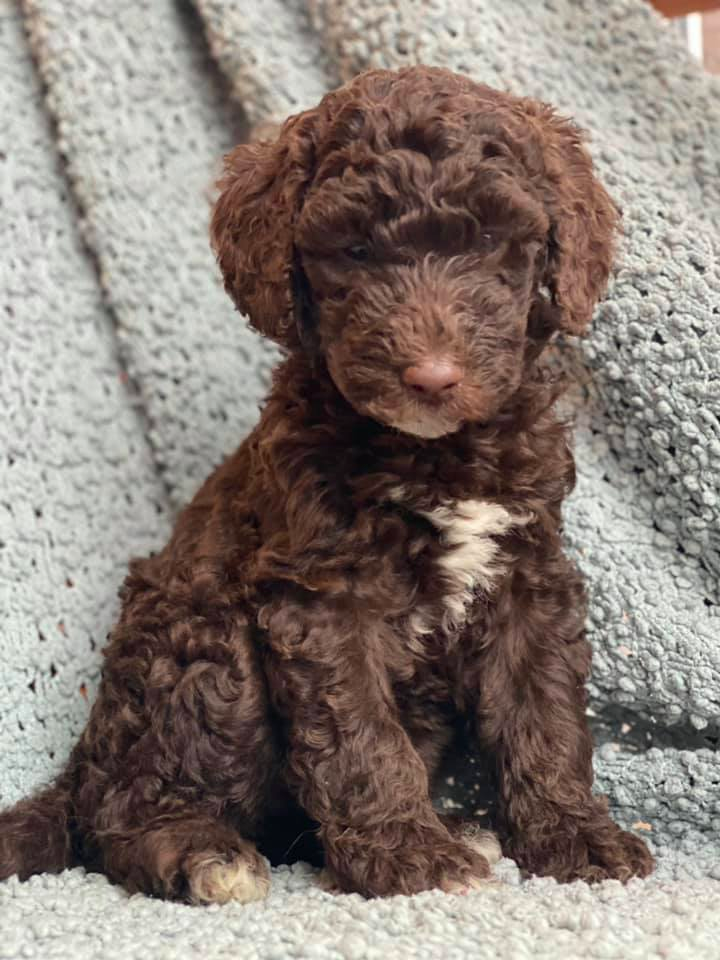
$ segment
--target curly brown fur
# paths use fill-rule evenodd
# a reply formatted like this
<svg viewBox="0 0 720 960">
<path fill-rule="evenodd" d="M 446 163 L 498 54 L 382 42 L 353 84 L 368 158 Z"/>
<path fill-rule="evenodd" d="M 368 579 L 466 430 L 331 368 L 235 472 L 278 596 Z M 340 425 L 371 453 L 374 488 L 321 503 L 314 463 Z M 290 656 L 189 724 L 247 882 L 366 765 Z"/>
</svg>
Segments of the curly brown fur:
<svg viewBox="0 0 720 960">
<path fill-rule="evenodd" d="M 171 541 L 159 555 L 133 562 L 122 592 L 122 612 L 106 649 L 101 687 L 88 724 L 57 787 L 0 815 L 0 877 L 83 863 L 134 890 L 194 900 L 254 899 L 267 892 L 267 868 L 260 856 L 285 818 L 304 816 L 319 834 L 330 875 L 340 888 L 375 896 L 472 885 L 489 876 L 493 845 L 440 819 L 431 806 L 430 785 L 458 715 L 469 719 L 497 768 L 502 845 L 526 870 L 566 880 L 646 875 L 653 862 L 642 841 L 613 825 L 603 800 L 592 796 L 591 742 L 586 723 L 584 682 L 590 665 L 582 581 L 560 545 L 561 505 L 575 478 L 566 427 L 553 412 L 558 387 L 538 358 L 555 331 L 582 333 L 608 278 L 618 214 L 596 178 L 578 130 L 544 105 L 495 91 L 444 70 L 421 68 L 367 73 L 285 124 L 276 140 L 241 146 L 228 156 L 211 234 L 228 291 L 256 328 L 287 349 L 256 430 L 209 479 L 179 518 Z M 429 363 L 454 372 L 454 380 L 436 391 L 407 378 Z"/>
</svg>

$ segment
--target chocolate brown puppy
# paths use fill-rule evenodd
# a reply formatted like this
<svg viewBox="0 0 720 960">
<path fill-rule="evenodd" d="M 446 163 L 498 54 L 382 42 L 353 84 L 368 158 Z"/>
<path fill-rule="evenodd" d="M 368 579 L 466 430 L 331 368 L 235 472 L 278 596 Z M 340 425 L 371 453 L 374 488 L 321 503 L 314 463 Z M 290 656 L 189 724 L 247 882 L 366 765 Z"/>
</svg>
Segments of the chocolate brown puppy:
<svg viewBox="0 0 720 960">
<path fill-rule="evenodd" d="M 366 73 L 285 124 L 276 139 L 240 146 L 228 156 L 210 231 L 227 291 L 255 328 L 285 349 L 257 428 L 213 474 L 179 517 L 171 540 L 157 556 L 133 561 L 122 591 L 122 611 L 106 647 L 101 686 L 86 728 L 56 784 L 0 815 L 0 878 L 83 864 L 136 891 L 203 902 L 262 898 L 270 886 L 266 861 L 259 854 L 285 819 L 303 818 L 317 832 L 334 885 L 370 896 L 477 885 L 487 878 L 498 849 L 491 836 L 447 823 L 432 808 L 429 789 L 454 725 L 462 716 L 492 761 L 499 793 L 497 830 L 504 850 L 528 871 L 564 880 L 643 877 L 653 866 L 643 841 L 617 827 L 592 789 L 592 745 L 585 718 L 585 682 L 590 664 L 583 582 L 561 543 L 561 504 L 575 482 L 568 430 L 553 407 L 561 385 L 541 360 L 554 333 L 582 334 L 608 279 L 619 215 L 597 178 L 577 127 L 545 105 L 496 91 L 444 70 L 419 67 Z"/>
</svg>

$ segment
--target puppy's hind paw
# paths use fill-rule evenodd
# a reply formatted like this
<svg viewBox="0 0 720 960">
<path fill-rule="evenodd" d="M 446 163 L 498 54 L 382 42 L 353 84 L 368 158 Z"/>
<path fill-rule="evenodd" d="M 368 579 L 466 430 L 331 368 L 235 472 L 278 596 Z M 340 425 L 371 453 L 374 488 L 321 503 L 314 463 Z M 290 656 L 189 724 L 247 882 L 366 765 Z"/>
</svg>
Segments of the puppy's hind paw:
<svg viewBox="0 0 720 960">
<path fill-rule="evenodd" d="M 267 863 L 249 843 L 247 849 L 230 860 L 219 855 L 207 854 L 203 856 L 195 855 L 187 868 L 188 887 L 190 900 L 196 904 L 205 904 L 214 903 L 223 904 L 233 901 L 246 904 L 267 897 L 270 887 L 270 876 Z"/>
<path fill-rule="evenodd" d="M 479 876 L 471 875 L 461 880 L 449 879 L 441 882 L 440 889 L 449 894 L 461 895 L 465 895 L 474 891 L 485 889 L 498 882 L 491 875 L 485 876 Z"/>
</svg>

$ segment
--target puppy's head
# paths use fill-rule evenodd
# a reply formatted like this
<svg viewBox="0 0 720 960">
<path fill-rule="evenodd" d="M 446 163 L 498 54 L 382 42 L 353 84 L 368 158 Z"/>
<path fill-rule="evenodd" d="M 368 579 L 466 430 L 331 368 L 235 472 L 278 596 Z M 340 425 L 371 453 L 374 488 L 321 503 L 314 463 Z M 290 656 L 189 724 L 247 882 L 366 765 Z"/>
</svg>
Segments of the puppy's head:
<svg viewBox="0 0 720 960">
<path fill-rule="evenodd" d="M 553 332 L 583 333 L 608 280 L 618 215 L 595 175 L 578 129 L 542 104 L 492 90 L 444 70 L 419 67 L 399 71 L 371 71 L 325 97 L 317 108 L 288 119 L 276 140 L 240 146 L 228 156 L 210 231 L 228 292 L 257 329 L 289 350 L 307 350 L 322 357 L 338 389 L 360 413 L 416 436 L 434 439 L 471 422 L 488 422 L 519 387 L 527 366 Z"/>
</svg>

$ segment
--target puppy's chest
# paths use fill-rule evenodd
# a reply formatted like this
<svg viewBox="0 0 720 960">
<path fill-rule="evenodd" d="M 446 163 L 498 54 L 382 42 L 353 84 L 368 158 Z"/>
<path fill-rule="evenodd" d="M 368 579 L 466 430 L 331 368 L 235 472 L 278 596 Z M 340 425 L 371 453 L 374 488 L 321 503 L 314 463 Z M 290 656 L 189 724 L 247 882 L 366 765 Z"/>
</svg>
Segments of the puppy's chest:
<svg viewBox="0 0 720 960">
<path fill-rule="evenodd" d="M 424 649 L 431 638 L 446 640 L 455 637 L 466 624 L 476 601 L 490 598 L 506 568 L 506 559 L 501 542 L 513 529 L 527 523 L 528 518 L 490 500 L 465 499 L 446 502 L 432 509 L 411 511 L 424 525 L 429 542 L 423 554 L 415 560 L 407 557 L 411 575 L 415 580 L 412 605 L 401 627 L 410 648 Z"/>
</svg>

